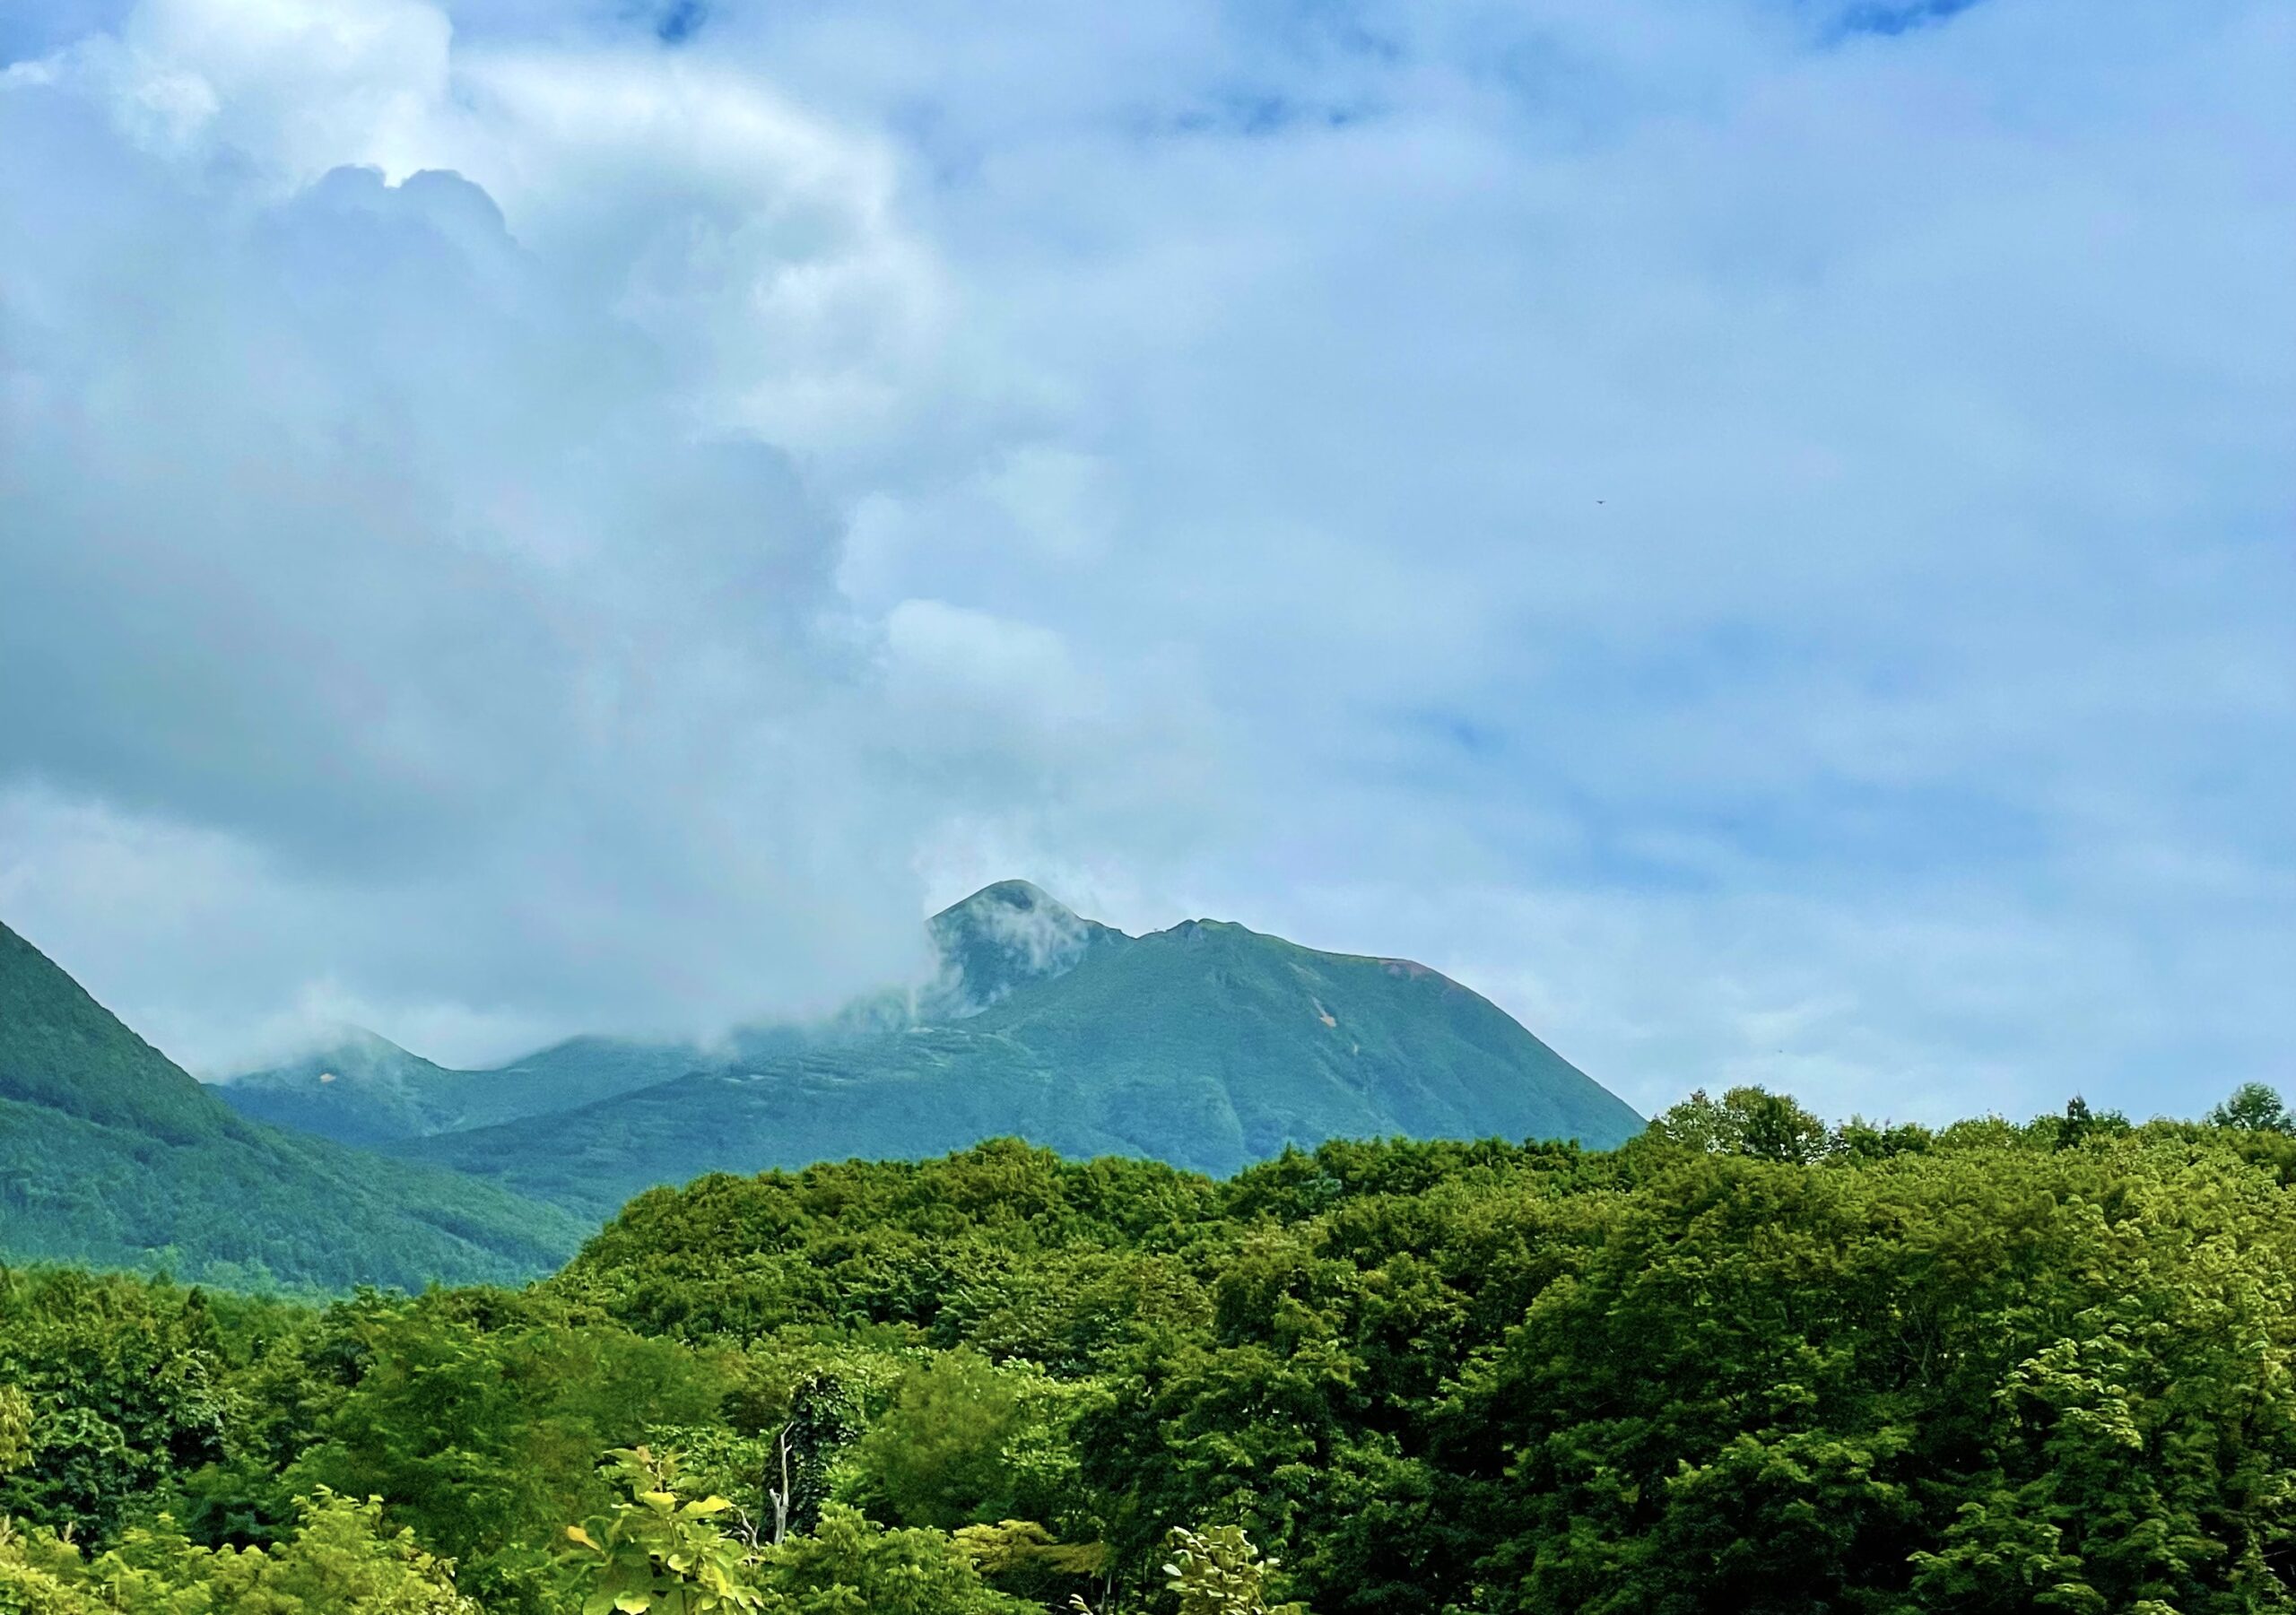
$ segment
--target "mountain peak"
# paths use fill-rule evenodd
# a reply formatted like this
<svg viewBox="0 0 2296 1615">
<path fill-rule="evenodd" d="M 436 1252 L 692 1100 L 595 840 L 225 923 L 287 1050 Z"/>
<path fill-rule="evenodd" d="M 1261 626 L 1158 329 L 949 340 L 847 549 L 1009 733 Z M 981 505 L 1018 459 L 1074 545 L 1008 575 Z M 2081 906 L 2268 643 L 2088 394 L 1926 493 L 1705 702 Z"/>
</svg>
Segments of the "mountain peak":
<svg viewBox="0 0 2296 1615">
<path fill-rule="evenodd" d="M 934 916 L 933 925 L 959 922 L 968 915 L 980 915 L 1004 908 L 1027 912 L 1044 911 L 1074 918 L 1074 913 L 1031 881 L 1018 878 L 995 881 Z"/>
<path fill-rule="evenodd" d="M 1080 916 L 1031 881 L 1015 879 L 997 881 L 935 916 L 928 925 L 944 968 L 936 1014 L 961 1019 L 995 1003 L 1022 985 L 1065 974 L 1094 949 L 1125 940 L 1121 933 Z"/>
</svg>

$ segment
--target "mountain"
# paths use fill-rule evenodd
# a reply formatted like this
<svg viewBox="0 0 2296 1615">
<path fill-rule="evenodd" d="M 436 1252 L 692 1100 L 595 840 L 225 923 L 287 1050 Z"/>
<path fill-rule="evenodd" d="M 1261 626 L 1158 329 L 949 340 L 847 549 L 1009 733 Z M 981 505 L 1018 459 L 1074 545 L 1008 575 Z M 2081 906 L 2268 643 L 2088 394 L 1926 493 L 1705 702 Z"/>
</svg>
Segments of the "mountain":
<svg viewBox="0 0 2296 1615">
<path fill-rule="evenodd" d="M 338 1289 L 363 1282 L 419 1288 L 426 1282 L 515 1281 L 557 1265 L 590 1230 L 565 1211 L 435 1167 L 389 1159 L 243 1118 L 118 1020 L 27 941 L 0 925 L 0 1256 L 170 1269 L 183 1279 L 243 1285 L 268 1281 Z"/>
<path fill-rule="evenodd" d="M 214 1090 L 217 1096 L 242 1115 L 260 1122 L 321 1134 L 344 1143 L 368 1145 L 437 1132 L 450 1124 L 459 1107 L 457 1090 L 465 1073 L 446 1070 L 364 1029 L 350 1029 L 339 1043 L 283 1065 L 251 1073 Z"/>
<path fill-rule="evenodd" d="M 1606 1148 L 1640 1130 L 1640 1117 L 1486 1000 L 1431 970 L 1405 960 L 1322 953 L 1231 924 L 1197 920 L 1136 939 L 1075 916 L 1034 888 L 1010 881 L 979 893 L 934 920 L 953 983 L 918 997 L 948 1013 L 879 1035 L 735 1061 L 552 1116 L 397 1144 L 394 1152 L 441 1162 L 590 1214 L 605 1213 L 641 1189 L 715 1170 L 746 1172 L 849 1157 L 928 1157 L 1012 1133 L 1075 1157 L 1122 1152 L 1224 1175 L 1285 1147 L 1343 1136 L 1571 1138 Z"/>
</svg>

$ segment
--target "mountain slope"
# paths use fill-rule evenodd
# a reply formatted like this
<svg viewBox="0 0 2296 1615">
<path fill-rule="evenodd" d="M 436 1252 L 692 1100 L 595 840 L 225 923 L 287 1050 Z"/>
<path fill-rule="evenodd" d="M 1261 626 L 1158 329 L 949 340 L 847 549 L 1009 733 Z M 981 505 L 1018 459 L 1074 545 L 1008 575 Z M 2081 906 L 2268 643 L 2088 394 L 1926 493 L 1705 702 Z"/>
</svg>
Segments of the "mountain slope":
<svg viewBox="0 0 2296 1615">
<path fill-rule="evenodd" d="M 1607 1147 L 1639 1130 L 1639 1117 L 1487 1001 L 1422 966 L 1318 952 L 1233 925 L 1197 921 L 1135 940 L 1104 928 L 1058 964 L 1024 974 L 975 1014 L 869 1039 L 729 1064 L 519 1126 L 472 1130 L 399 1147 L 585 1211 L 605 1212 L 639 1190 L 716 1170 L 752 1171 L 846 1157 L 925 1157 L 1008 1133 L 1076 1156 L 1118 1151 L 1222 1174 L 1283 1149 L 1341 1135 L 1570 1137 Z"/>
<path fill-rule="evenodd" d="M 268 1280 L 326 1287 L 517 1280 L 556 1265 L 588 1230 L 567 1213 L 445 1170 L 374 1156 L 243 1119 L 96 1003 L 65 973 L 6 926 L 0 925 L 0 1255 L 129 1266 L 165 1265 L 185 1279 L 241 1283 Z"/>
</svg>

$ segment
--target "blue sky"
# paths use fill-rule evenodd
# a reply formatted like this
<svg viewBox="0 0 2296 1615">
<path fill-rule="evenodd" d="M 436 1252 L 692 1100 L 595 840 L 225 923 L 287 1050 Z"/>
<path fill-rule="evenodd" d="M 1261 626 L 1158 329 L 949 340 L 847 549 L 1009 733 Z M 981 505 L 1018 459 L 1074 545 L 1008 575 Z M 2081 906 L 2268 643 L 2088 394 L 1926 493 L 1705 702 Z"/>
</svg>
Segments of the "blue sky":
<svg viewBox="0 0 2296 1615">
<path fill-rule="evenodd" d="M 165 1047 L 217 1071 L 354 1020 L 443 1059 L 483 1059 L 574 1029 L 697 1029 L 814 1007 L 916 968 L 919 914 L 1013 873 L 1132 930 L 1208 913 L 1330 948 L 1415 956 L 1483 990 L 1638 1107 L 1745 1080 L 1791 1089 L 1824 1111 L 1924 1118 L 2092 1102 L 2192 1114 L 2241 1080 L 2296 1080 L 2296 10 L 2278 0 L 1237 4 L 622 4 L 618 0 L 33 0 L 0 20 L 0 911 Z"/>
</svg>

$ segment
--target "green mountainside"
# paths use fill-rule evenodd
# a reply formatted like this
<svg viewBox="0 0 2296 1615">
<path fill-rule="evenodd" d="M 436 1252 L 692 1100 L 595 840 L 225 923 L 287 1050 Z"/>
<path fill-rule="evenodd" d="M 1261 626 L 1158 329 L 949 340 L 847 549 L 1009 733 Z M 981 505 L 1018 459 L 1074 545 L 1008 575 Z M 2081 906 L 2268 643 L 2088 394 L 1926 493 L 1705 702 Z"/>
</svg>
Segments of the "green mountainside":
<svg viewBox="0 0 2296 1615">
<path fill-rule="evenodd" d="M 936 919 L 936 935 L 957 938 L 972 990 L 945 999 L 966 1012 L 890 1033 L 734 1061 L 561 1114 L 400 1143 L 394 1152 L 450 1165 L 588 1214 L 607 1214 L 635 1192 L 715 1170 L 749 1172 L 854 1157 L 919 1158 L 1012 1134 L 1073 1157 L 1127 1154 L 1223 1175 L 1295 1144 L 1365 1136 L 1567 1138 L 1605 1148 L 1635 1133 L 1641 1118 L 1487 1001 L 1435 972 L 1407 961 L 1320 953 L 1235 925 L 1197 920 L 1137 939 L 1081 920 L 1016 881 L 987 890 Z"/>
<path fill-rule="evenodd" d="M 516 1280 L 550 1268 L 575 1248 L 587 1229 L 567 1213 L 439 1168 L 385 1159 L 245 1120 L 118 1020 L 29 942 L 0 925 L 0 1256 L 169 1269 L 185 1278 L 239 1284 L 281 1283 L 324 1287 Z"/>
</svg>

